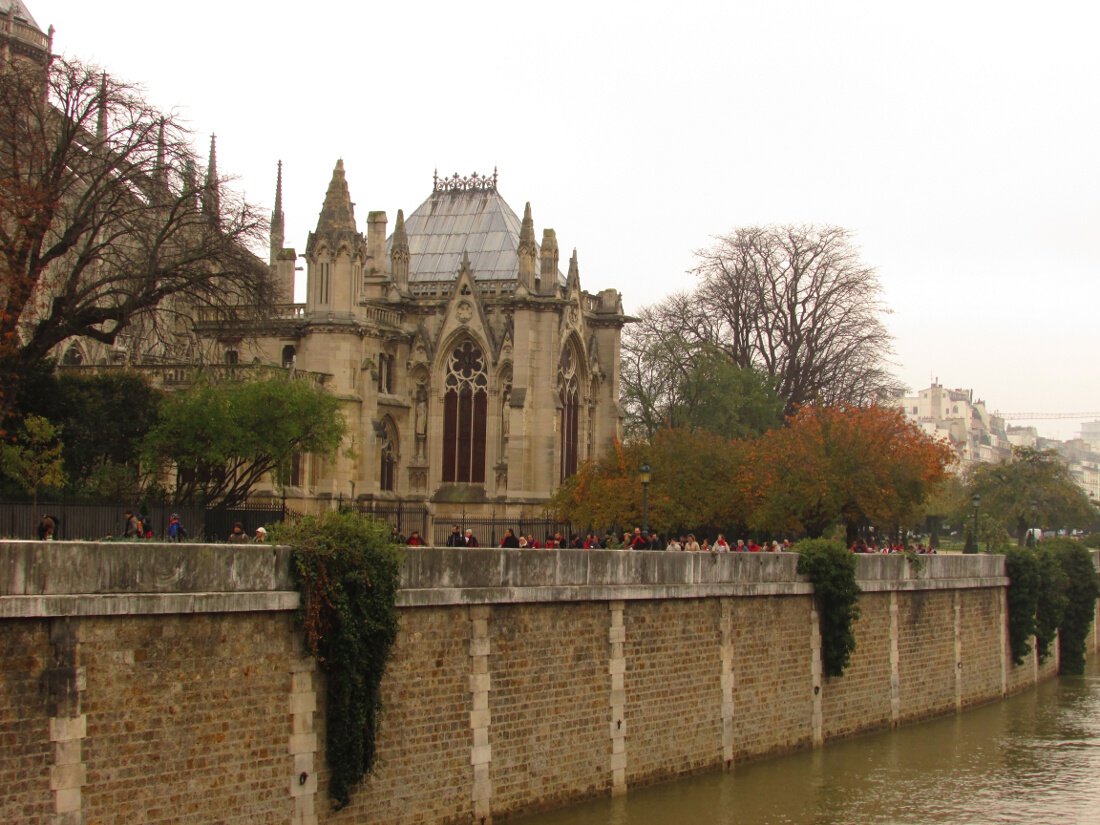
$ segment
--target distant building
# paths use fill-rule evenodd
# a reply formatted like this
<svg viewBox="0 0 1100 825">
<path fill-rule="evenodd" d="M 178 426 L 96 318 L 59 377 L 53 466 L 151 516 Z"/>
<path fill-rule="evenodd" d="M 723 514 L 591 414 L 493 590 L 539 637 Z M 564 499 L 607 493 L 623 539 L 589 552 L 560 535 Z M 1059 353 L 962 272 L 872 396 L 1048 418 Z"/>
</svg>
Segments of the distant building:
<svg viewBox="0 0 1100 825">
<path fill-rule="evenodd" d="M 1085 422 L 1082 423 L 1080 438 L 1089 445 L 1093 451 L 1100 453 L 1100 419 L 1095 421 Z"/>
<path fill-rule="evenodd" d="M 988 412 L 984 400 L 974 400 L 973 389 L 948 389 L 934 382 L 929 388 L 920 390 L 916 396 L 905 396 L 896 401 L 908 419 L 916 424 L 926 433 L 949 444 L 954 450 L 958 459 L 957 469 L 961 471 L 976 463 L 1001 461 L 1010 457 L 1013 444 L 1005 428 L 1004 420 Z"/>
<path fill-rule="evenodd" d="M 926 433 L 951 445 L 959 459 L 955 470 L 960 474 L 977 463 L 995 463 L 1010 459 L 1014 447 L 1024 447 L 1042 450 L 1055 450 L 1065 460 L 1071 474 L 1088 496 L 1100 503 L 1100 421 L 1085 423 L 1082 428 L 1082 438 L 1066 442 L 1041 437 L 1034 426 L 1006 426 L 1003 418 L 987 412 L 985 402 L 973 399 L 973 390 L 948 389 L 935 382 L 930 387 L 919 391 L 917 395 L 899 398 L 896 402 L 909 420 L 916 424 Z"/>
</svg>

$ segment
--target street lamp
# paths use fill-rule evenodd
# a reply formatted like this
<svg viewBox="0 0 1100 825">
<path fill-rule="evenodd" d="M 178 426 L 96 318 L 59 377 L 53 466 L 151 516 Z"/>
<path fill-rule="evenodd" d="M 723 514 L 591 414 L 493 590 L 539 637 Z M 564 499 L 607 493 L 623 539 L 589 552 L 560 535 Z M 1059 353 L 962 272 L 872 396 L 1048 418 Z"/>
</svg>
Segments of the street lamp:
<svg viewBox="0 0 1100 825">
<path fill-rule="evenodd" d="M 980 549 L 978 534 L 978 521 L 979 509 L 981 498 L 980 494 L 976 493 L 972 497 L 972 502 L 974 510 L 973 523 L 973 537 L 972 552 L 977 553 Z"/>
<path fill-rule="evenodd" d="M 651 466 L 644 462 L 639 468 L 639 479 L 642 485 L 642 526 L 643 534 L 648 542 L 649 530 L 647 512 L 647 502 L 648 486 L 651 480 Z"/>
</svg>

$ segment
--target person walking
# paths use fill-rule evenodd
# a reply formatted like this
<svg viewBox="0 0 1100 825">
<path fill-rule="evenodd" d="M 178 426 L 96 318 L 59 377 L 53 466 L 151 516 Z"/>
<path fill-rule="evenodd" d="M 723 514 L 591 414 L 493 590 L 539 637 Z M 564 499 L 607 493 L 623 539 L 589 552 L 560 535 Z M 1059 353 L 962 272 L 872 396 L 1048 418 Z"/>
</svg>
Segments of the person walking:
<svg viewBox="0 0 1100 825">
<path fill-rule="evenodd" d="M 54 516 L 43 514 L 37 527 L 37 535 L 38 539 L 43 541 L 54 540 L 56 537 L 58 519 Z"/>
<path fill-rule="evenodd" d="M 249 539 L 247 535 L 244 533 L 242 523 L 238 521 L 234 523 L 232 530 L 228 537 L 227 541 L 230 543 L 248 543 Z"/>
<path fill-rule="evenodd" d="M 167 528 L 165 532 L 166 537 L 169 542 L 179 542 L 187 538 L 187 532 L 184 528 L 177 513 L 171 514 Z"/>
</svg>

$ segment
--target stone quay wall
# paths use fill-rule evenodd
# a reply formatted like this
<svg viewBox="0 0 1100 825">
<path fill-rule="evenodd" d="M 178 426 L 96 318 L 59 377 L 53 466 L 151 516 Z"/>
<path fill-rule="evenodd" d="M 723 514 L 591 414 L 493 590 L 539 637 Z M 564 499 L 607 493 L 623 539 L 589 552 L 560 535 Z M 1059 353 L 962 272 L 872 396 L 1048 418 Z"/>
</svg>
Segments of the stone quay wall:
<svg viewBox="0 0 1100 825">
<path fill-rule="evenodd" d="M 1007 644 L 1004 563 L 996 556 L 930 556 L 914 566 L 899 556 L 858 557 L 862 609 L 851 666 L 840 679 L 822 676 L 813 593 L 791 554 L 697 554 L 425 548 L 408 550 L 398 602 L 400 631 L 384 681 L 376 768 L 341 812 L 330 810 L 324 748 L 324 683 L 293 622 L 300 598 L 291 584 L 288 547 L 7 542 L 0 550 L 0 822 L 61 825 L 124 823 L 478 823 L 689 774 L 965 709 L 1024 689 L 1057 672 L 1057 662 L 1012 664 Z"/>
</svg>

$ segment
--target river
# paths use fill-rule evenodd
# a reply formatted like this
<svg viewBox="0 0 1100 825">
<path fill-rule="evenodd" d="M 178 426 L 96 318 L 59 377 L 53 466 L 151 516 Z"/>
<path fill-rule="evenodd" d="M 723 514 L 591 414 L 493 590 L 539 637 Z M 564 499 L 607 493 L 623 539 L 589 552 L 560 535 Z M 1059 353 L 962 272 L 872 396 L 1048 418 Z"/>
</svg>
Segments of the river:
<svg viewBox="0 0 1100 825">
<path fill-rule="evenodd" d="M 1054 823 L 1100 823 L 1100 666 L 1093 656 L 1084 677 L 1061 677 L 1017 696 L 958 715 L 834 743 L 820 749 L 737 766 L 732 771 L 711 773 L 630 791 L 625 797 L 598 799 L 558 811 L 510 821 L 527 825 L 850 825 Z M 630 742 L 628 749 L 645 743 Z"/>
</svg>

